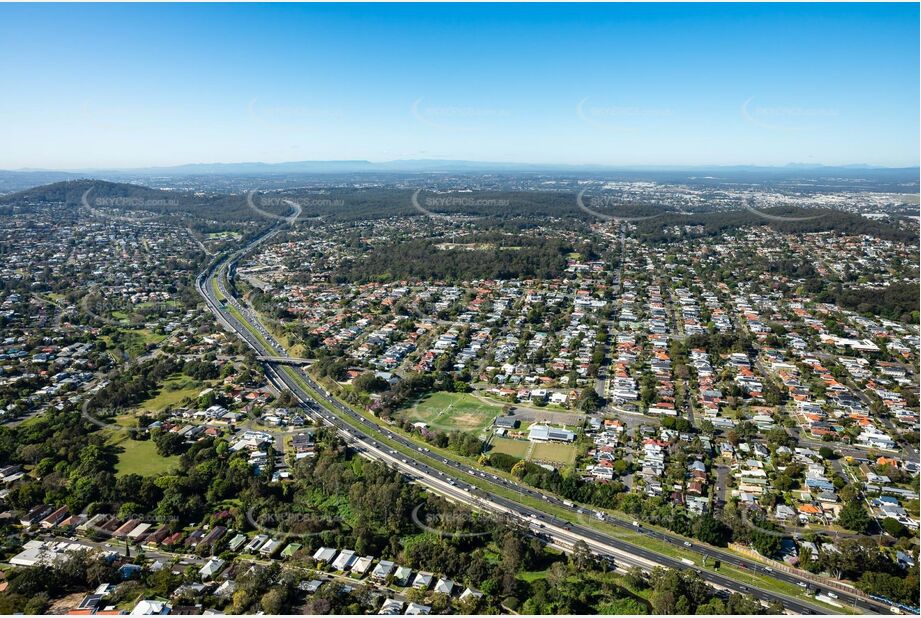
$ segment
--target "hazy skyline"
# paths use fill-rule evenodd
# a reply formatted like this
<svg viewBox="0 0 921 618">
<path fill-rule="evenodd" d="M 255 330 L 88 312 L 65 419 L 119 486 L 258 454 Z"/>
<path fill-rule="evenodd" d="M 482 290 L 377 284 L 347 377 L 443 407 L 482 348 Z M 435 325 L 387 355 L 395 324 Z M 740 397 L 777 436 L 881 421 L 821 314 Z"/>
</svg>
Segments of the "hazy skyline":
<svg viewBox="0 0 921 618">
<path fill-rule="evenodd" d="M 918 4 L 726 5 L 654 5 L 156 5 L 0 5 L 0 42 L 5 94 L 0 100 L 0 169 L 126 168 L 212 162 L 326 160 L 458 159 L 518 163 L 619 165 L 866 164 L 886 166 L 918 166 L 919 134 Z"/>
</svg>

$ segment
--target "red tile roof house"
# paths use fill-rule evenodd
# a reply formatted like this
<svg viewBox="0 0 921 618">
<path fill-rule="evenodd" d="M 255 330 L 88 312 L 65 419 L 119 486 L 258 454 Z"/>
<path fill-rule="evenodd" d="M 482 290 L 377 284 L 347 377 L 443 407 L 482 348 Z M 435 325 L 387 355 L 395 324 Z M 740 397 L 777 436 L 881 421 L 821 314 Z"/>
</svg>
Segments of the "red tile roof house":
<svg viewBox="0 0 921 618">
<path fill-rule="evenodd" d="M 148 536 L 145 540 L 145 544 L 149 546 L 155 546 L 159 544 L 170 535 L 169 529 L 166 525 L 162 525 L 162 526 Z"/>
<path fill-rule="evenodd" d="M 176 532 L 162 541 L 161 545 L 165 547 L 170 547 L 175 545 L 179 543 L 182 538 L 182 532 Z"/>
<path fill-rule="evenodd" d="M 819 437 L 827 435 L 836 435 L 836 430 L 826 427 L 815 425 L 811 425 L 810 431 L 811 435 L 815 437 Z"/>
<path fill-rule="evenodd" d="M 62 506 L 41 520 L 40 525 L 43 528 L 52 528 L 59 524 L 66 516 L 68 512 L 67 506 Z"/>
<path fill-rule="evenodd" d="M 113 532 L 119 528 L 122 524 L 120 520 L 116 518 L 112 517 L 99 526 L 97 527 L 100 529 L 107 532 Z"/>
<path fill-rule="evenodd" d="M 126 538 L 129 532 L 130 532 L 141 523 L 141 519 L 131 519 L 126 522 L 114 532 L 114 536 L 121 538 Z"/>
</svg>

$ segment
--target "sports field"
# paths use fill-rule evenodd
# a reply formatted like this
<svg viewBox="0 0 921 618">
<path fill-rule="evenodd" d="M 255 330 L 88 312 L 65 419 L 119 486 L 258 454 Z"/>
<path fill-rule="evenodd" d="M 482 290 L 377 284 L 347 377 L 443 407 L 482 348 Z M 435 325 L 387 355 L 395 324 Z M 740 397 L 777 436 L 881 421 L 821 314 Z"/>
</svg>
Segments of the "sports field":
<svg viewBox="0 0 921 618">
<path fill-rule="evenodd" d="M 570 444 L 554 443 L 536 443 L 531 453 L 530 461 L 537 463 L 555 463 L 564 466 L 570 465 L 574 463 L 576 456 L 576 447 Z"/>
<path fill-rule="evenodd" d="M 528 441 L 516 440 L 506 438 L 494 437 L 490 442 L 490 453 L 496 452 L 502 453 L 522 459 L 525 458 L 531 445 Z"/>
<path fill-rule="evenodd" d="M 571 444 L 555 443 L 543 443 L 497 437 L 493 437 L 490 443 L 490 453 L 502 453 L 534 463 L 545 463 L 560 468 L 572 465 L 575 461 L 577 453 L 577 447 Z"/>
<path fill-rule="evenodd" d="M 484 403 L 470 394 L 462 393 L 436 392 L 416 402 L 414 406 L 407 411 L 409 418 L 427 423 L 430 427 L 444 431 L 455 431 L 478 432 L 490 426 L 496 416 L 502 411 L 502 407 Z"/>
</svg>

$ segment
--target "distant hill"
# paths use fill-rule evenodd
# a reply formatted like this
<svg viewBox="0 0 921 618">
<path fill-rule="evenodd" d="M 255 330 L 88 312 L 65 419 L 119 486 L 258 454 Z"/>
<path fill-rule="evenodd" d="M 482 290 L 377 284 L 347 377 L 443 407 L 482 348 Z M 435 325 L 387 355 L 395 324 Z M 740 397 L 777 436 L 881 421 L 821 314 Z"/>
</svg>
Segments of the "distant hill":
<svg viewBox="0 0 921 618">
<path fill-rule="evenodd" d="M 212 219 L 220 221 L 250 221 L 263 220 L 263 217 L 248 207 L 244 196 L 219 194 L 202 195 L 190 192 L 156 189 L 136 184 L 111 182 L 86 178 L 77 180 L 56 182 L 0 197 L 0 205 L 35 205 L 60 203 L 77 208 L 84 205 L 84 198 L 88 206 L 128 211 L 146 211 L 167 215 L 187 215 L 203 219 Z M 286 207 L 279 208 L 280 214 L 286 214 Z M 271 211 L 276 209 L 266 207 Z"/>
<path fill-rule="evenodd" d="M 82 197 L 88 190 L 92 192 L 92 198 L 136 198 L 142 200 L 167 200 L 172 199 L 178 201 L 188 199 L 185 194 L 157 190 L 134 184 L 109 182 L 101 180 L 83 178 L 76 180 L 67 180 L 35 187 L 5 196 L 0 197 L 0 203 L 5 204 L 32 202 L 42 203 L 61 202 L 77 205 L 81 203 Z"/>
</svg>

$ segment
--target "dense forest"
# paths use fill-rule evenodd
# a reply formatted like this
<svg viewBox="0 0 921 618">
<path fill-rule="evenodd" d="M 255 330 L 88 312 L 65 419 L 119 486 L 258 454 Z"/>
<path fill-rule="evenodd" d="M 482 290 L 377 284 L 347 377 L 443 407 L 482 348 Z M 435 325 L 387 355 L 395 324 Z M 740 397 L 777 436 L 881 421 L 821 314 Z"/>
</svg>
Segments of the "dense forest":
<svg viewBox="0 0 921 618">
<path fill-rule="evenodd" d="M 919 318 L 919 306 L 920 300 L 918 283 L 899 283 L 878 289 L 844 289 L 841 284 L 834 284 L 823 287 L 815 297 L 817 301 L 837 304 L 838 306 L 864 314 L 871 314 L 894 320 L 899 320 L 911 323 L 917 323 Z"/>
<path fill-rule="evenodd" d="M 417 203 L 424 209 L 437 215 L 455 215 L 499 220 L 513 218 L 558 218 L 587 222 L 592 217 L 578 208 L 575 193 L 561 192 L 504 191 L 455 192 L 451 193 L 423 191 L 416 195 Z M 399 216 L 425 216 L 413 204 L 414 191 L 410 190 L 377 188 L 373 189 L 357 189 L 337 188 L 321 195 L 308 194 L 304 209 L 304 216 L 323 216 L 335 221 L 365 220 Z M 294 199 L 306 197 L 298 192 L 290 192 Z M 645 210 L 641 212 L 631 210 L 631 214 L 648 214 Z"/>
<path fill-rule="evenodd" d="M 701 236 L 714 236 L 737 229 L 756 226 L 767 226 L 781 233 L 801 233 L 834 232 L 842 234 L 864 234 L 886 240 L 909 242 L 917 242 L 917 235 L 911 231 L 886 222 L 868 219 L 859 215 L 832 209 L 804 209 L 796 207 L 776 207 L 761 210 L 767 216 L 780 216 L 798 220 L 772 220 L 747 210 L 740 210 L 674 215 L 636 222 L 640 237 L 647 242 L 666 242 L 674 238 L 669 232 L 668 228 L 675 225 L 703 227 Z"/>
<path fill-rule="evenodd" d="M 622 203 L 593 208 L 605 215 L 627 217 L 663 215 L 636 223 L 642 238 L 651 242 L 664 242 L 670 239 L 668 228 L 675 225 L 703 227 L 703 235 L 709 236 L 740 228 L 764 225 L 785 233 L 830 231 L 846 234 L 865 234 L 888 240 L 916 241 L 915 233 L 884 221 L 871 220 L 855 214 L 832 209 L 808 209 L 786 206 L 763 209 L 766 215 L 808 219 L 782 221 L 769 219 L 747 210 L 689 213 L 668 212 L 656 206 Z M 223 221 L 256 221 L 265 218 L 249 207 L 244 194 L 200 193 L 158 190 L 139 185 L 86 179 L 59 182 L 0 197 L 0 206 L 56 202 L 79 206 L 86 191 L 92 189 L 87 200 L 93 206 L 96 200 L 124 200 L 125 208 L 169 215 L 193 215 L 199 218 Z M 583 224 L 599 220 L 579 207 L 575 192 L 490 191 L 439 193 L 428 191 L 417 194 L 415 199 L 424 209 L 437 215 L 455 215 L 481 218 L 493 225 L 505 220 L 554 218 L 563 224 Z M 414 191 L 406 189 L 338 187 L 321 191 L 292 190 L 258 194 L 252 199 L 262 210 L 279 215 L 288 214 L 289 208 L 281 202 L 290 199 L 303 204 L 303 218 L 321 217 L 328 222 L 360 221 L 401 216 L 424 216 L 413 204 Z M 111 207 L 119 208 L 117 201 Z"/>
<path fill-rule="evenodd" d="M 494 233 L 488 233 L 463 238 L 461 246 L 430 239 L 414 239 L 371 249 L 362 259 L 343 266 L 335 276 L 336 282 L 363 282 L 377 280 L 423 279 L 429 281 L 458 281 L 475 279 L 550 278 L 559 277 L 567 265 L 567 256 L 575 250 L 571 243 L 557 238 L 520 235 L 512 236 Z M 589 247 L 579 246 L 583 250 Z"/>
</svg>

